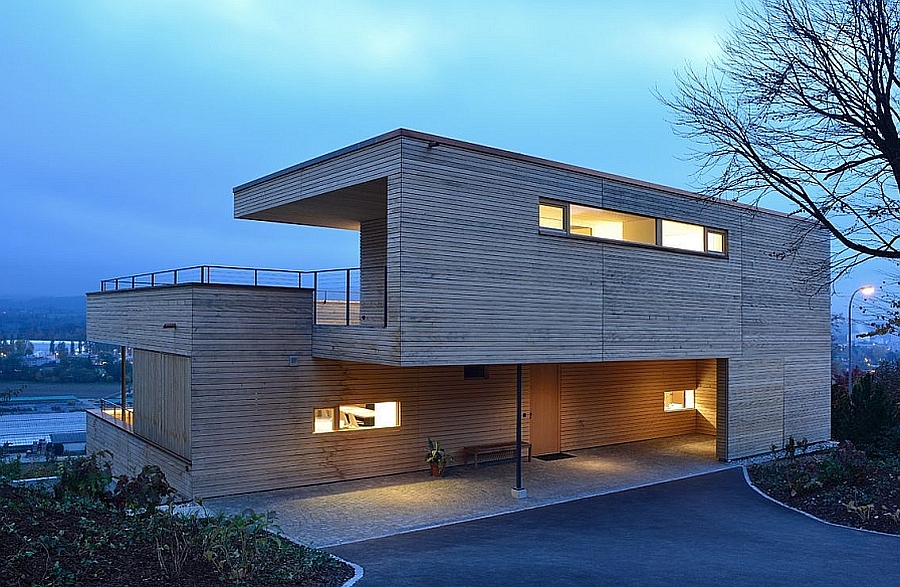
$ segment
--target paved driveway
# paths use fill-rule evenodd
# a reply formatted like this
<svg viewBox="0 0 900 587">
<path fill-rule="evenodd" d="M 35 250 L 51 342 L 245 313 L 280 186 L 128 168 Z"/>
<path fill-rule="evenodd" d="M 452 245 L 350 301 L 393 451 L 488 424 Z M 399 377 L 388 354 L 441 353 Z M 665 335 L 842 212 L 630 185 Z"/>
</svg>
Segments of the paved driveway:
<svg viewBox="0 0 900 587">
<path fill-rule="evenodd" d="M 826 525 L 768 501 L 745 484 L 741 469 L 736 468 L 623 492 L 422 531 L 328 548 L 330 552 L 364 567 L 364 575 L 358 587 L 430 585 L 549 586 L 553 585 L 716 586 L 739 585 L 832 586 L 887 586 L 900 584 L 900 539 Z"/>
</svg>

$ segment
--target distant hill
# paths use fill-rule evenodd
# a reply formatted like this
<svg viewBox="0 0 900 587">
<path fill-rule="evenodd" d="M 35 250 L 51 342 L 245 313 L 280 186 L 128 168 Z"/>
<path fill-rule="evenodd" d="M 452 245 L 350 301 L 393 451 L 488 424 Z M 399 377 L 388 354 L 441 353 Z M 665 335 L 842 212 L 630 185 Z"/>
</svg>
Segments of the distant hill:
<svg viewBox="0 0 900 587">
<path fill-rule="evenodd" d="M 31 340 L 86 340 L 86 312 L 84 296 L 70 296 L 68 297 L 0 297 L 0 339 L 21 338 Z"/>
</svg>

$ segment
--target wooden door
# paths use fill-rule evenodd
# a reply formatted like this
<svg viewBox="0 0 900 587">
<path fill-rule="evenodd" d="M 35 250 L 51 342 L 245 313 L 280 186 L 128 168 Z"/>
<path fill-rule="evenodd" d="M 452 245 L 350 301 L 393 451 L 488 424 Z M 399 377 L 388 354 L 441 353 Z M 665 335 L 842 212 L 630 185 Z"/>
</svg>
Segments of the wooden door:
<svg viewBox="0 0 900 587">
<path fill-rule="evenodd" d="M 531 435 L 532 451 L 534 455 L 552 454 L 560 452 L 560 421 L 559 366 L 555 364 L 534 364 L 530 366 L 531 382 L 530 404 L 531 408 Z"/>
</svg>

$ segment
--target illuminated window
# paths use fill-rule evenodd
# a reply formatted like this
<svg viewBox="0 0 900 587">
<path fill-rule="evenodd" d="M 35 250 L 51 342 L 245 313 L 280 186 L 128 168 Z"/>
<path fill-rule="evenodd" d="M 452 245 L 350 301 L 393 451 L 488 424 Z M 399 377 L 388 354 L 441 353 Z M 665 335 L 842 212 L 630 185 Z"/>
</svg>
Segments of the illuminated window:
<svg viewBox="0 0 900 587">
<path fill-rule="evenodd" d="M 664 411 L 674 411 L 692 409 L 695 407 L 694 400 L 694 390 L 678 390 L 676 391 L 668 391 L 664 393 Z"/>
<path fill-rule="evenodd" d="M 570 208 L 570 233 L 599 238 L 649 244 L 656 244 L 656 219 L 572 204 Z"/>
<path fill-rule="evenodd" d="M 644 216 L 576 204 L 539 202 L 540 228 L 563 232 L 573 235 L 632 243 L 636 243 L 673 249 L 721 255 L 726 254 L 727 236 L 726 231 L 710 229 L 702 225 Z"/>
<path fill-rule="evenodd" d="M 540 227 L 556 230 L 565 230 L 565 207 L 560 205 L 541 203 L 539 206 L 539 214 L 540 218 L 539 223 Z"/>
<path fill-rule="evenodd" d="M 713 253 L 718 253 L 725 254 L 725 234 L 719 231 L 707 230 L 707 251 Z"/>
<path fill-rule="evenodd" d="M 697 225 L 667 220 L 661 220 L 661 246 L 669 248 L 675 248 L 702 252 L 705 251 L 704 234 L 704 227 Z"/>
<path fill-rule="evenodd" d="M 353 430 L 398 427 L 400 424 L 400 406 L 398 401 L 361 404 L 351 404 L 328 408 L 318 408 L 314 410 L 314 432 L 319 433 L 343 430 Z"/>
</svg>

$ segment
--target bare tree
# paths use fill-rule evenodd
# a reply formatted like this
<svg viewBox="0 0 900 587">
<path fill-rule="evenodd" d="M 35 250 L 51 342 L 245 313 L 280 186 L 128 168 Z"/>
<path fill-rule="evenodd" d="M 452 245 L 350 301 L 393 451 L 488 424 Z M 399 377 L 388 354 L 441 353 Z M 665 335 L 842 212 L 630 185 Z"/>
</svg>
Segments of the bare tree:
<svg viewBox="0 0 900 587">
<path fill-rule="evenodd" d="M 722 43 L 722 56 L 701 73 L 689 68 L 678 76 L 676 97 L 662 100 L 674 110 L 676 131 L 695 141 L 701 177 L 709 195 L 753 202 L 768 194 L 779 194 L 825 226 L 843 247 L 832 262 L 836 276 L 871 258 L 900 259 L 900 142 L 897 101 L 900 0 L 760 0 L 757 5 L 742 4 L 732 33 Z"/>
</svg>

